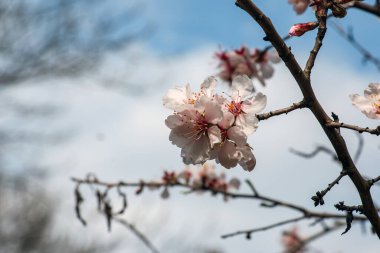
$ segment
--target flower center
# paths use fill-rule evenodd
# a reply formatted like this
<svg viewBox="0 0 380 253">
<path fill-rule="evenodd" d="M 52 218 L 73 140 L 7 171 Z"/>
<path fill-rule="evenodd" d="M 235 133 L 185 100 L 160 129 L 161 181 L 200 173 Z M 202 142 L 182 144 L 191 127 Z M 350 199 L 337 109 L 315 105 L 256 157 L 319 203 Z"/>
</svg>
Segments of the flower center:
<svg viewBox="0 0 380 253">
<path fill-rule="evenodd" d="M 242 102 L 239 102 L 231 101 L 227 106 L 228 111 L 230 112 L 235 116 L 237 116 L 242 113 Z"/>
<path fill-rule="evenodd" d="M 380 114 L 380 100 L 377 100 L 377 101 L 373 103 L 374 111 L 376 114 Z"/>
</svg>

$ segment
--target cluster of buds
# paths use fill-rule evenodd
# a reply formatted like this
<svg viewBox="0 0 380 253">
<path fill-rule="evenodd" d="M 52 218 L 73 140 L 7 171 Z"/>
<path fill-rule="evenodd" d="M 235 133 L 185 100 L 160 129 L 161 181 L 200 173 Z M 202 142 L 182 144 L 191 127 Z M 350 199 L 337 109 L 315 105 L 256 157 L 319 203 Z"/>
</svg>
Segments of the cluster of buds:
<svg viewBox="0 0 380 253">
<path fill-rule="evenodd" d="M 361 96 L 357 94 L 354 94 L 350 95 L 350 99 L 352 100 L 352 104 L 356 107 L 364 114 L 369 118 L 374 119 L 380 119 L 380 83 L 371 83 L 364 91 L 364 96 Z"/>
<path fill-rule="evenodd" d="M 174 172 L 169 172 L 165 171 L 163 176 L 162 181 L 165 186 L 165 188 L 161 196 L 164 198 L 168 198 L 169 196 L 168 186 L 179 184 L 188 186 L 191 188 L 191 192 L 201 192 L 205 190 L 211 190 L 214 194 L 230 192 L 232 190 L 238 190 L 240 187 L 240 179 L 234 178 L 227 180 L 224 173 L 220 173 L 219 176 L 215 171 L 215 165 L 208 163 L 206 163 L 200 166 L 188 166 L 182 171 L 178 173 Z M 227 196 L 225 194 L 225 200 L 227 200 Z"/>
<path fill-rule="evenodd" d="M 334 17 L 341 18 L 345 17 L 347 13 L 345 9 L 356 1 L 350 0 L 333 0 L 329 1 L 323 0 L 289 0 L 289 3 L 293 5 L 293 7 L 297 14 L 301 14 L 307 9 L 307 5 L 313 7 L 317 17 L 326 17 L 327 10 L 330 9 Z M 319 26 L 319 22 L 309 22 L 305 23 L 299 23 L 292 26 L 289 32 L 289 35 L 294 36 L 301 36 L 305 33 L 309 31 L 313 30 Z"/>
<path fill-rule="evenodd" d="M 273 76 L 274 70 L 272 64 L 280 62 L 280 58 L 276 52 L 272 51 L 255 49 L 251 50 L 245 46 L 240 47 L 242 48 L 229 51 L 224 51 L 216 53 L 216 56 L 219 61 L 218 67 L 220 70 L 218 76 L 222 79 L 230 83 L 233 79 L 235 77 L 239 75 L 247 75 L 248 77 L 257 79 L 265 87 L 265 80 L 270 78 Z"/>
<path fill-rule="evenodd" d="M 231 88 L 232 94 L 228 96 L 213 93 L 217 84 L 217 80 L 213 77 L 207 78 L 201 85 L 201 90 L 198 92 L 192 92 L 190 85 L 183 87 L 178 87 L 169 90 L 163 99 L 164 106 L 174 111 L 172 115 L 168 116 L 165 122 L 167 126 L 171 129 L 169 139 L 172 143 L 181 149 L 181 155 L 185 164 L 202 164 L 209 160 L 214 160 L 226 168 L 236 167 L 238 163 L 244 170 L 252 171 L 257 163 L 250 147 L 247 142 L 247 136 L 255 132 L 258 121 L 256 114 L 264 109 L 266 105 L 266 96 L 261 93 L 253 94 L 253 84 L 251 79 L 245 75 L 240 75 L 233 78 Z"/>
</svg>

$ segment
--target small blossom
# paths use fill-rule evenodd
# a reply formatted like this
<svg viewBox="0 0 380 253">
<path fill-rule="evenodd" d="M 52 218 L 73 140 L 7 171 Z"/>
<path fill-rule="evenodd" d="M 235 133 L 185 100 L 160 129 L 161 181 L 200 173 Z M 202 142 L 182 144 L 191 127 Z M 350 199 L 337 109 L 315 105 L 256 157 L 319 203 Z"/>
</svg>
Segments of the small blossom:
<svg viewBox="0 0 380 253">
<path fill-rule="evenodd" d="M 352 100 L 352 104 L 357 108 L 369 118 L 374 119 L 380 119 L 380 83 L 371 83 L 364 91 L 364 96 L 361 96 L 357 94 L 354 94 L 350 95 L 350 99 Z"/>
<path fill-rule="evenodd" d="M 176 184 L 178 182 L 176 173 L 174 172 L 169 172 L 165 171 L 163 176 L 162 179 L 165 182 L 163 183 L 170 184 Z"/>
<path fill-rule="evenodd" d="M 257 49 L 251 50 L 245 46 L 243 46 L 239 49 L 228 51 L 220 52 L 216 54 L 219 61 L 219 65 L 218 66 L 220 70 L 218 76 L 225 81 L 230 82 L 238 75 L 246 75 L 251 78 L 255 78 L 259 80 L 262 85 L 265 85 L 265 79 L 272 77 L 274 70 L 271 64 L 280 62 L 280 59 L 277 53 L 273 51 L 261 51 Z"/>
<path fill-rule="evenodd" d="M 309 31 L 313 30 L 318 27 L 318 22 L 310 22 L 306 23 L 301 23 L 293 25 L 289 31 L 289 35 L 292 36 L 301 36 L 305 33 Z"/>
<path fill-rule="evenodd" d="M 302 239 L 299 234 L 298 229 L 297 227 L 293 227 L 290 231 L 284 231 L 282 237 L 282 243 L 286 251 L 289 251 L 294 252 L 295 249 L 301 246 L 302 240 Z M 296 253 L 301 253 L 305 252 L 302 248 L 295 252 Z"/>
</svg>

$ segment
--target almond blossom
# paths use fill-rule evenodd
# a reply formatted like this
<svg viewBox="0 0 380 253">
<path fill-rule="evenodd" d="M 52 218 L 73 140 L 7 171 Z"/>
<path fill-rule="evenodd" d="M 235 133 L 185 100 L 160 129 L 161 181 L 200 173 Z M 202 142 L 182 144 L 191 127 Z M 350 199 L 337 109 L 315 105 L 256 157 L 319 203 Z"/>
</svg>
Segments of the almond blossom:
<svg viewBox="0 0 380 253">
<path fill-rule="evenodd" d="M 299 234 L 298 229 L 297 227 L 293 227 L 290 231 L 284 231 L 282 237 L 282 243 L 286 251 L 298 253 L 302 253 L 306 251 L 304 249 L 302 246 L 302 239 L 300 235 Z M 296 251 L 294 250 L 299 249 Z"/>
<path fill-rule="evenodd" d="M 174 110 L 173 115 L 168 116 L 165 122 L 167 126 L 172 130 L 168 138 L 172 143 L 181 149 L 181 155 L 185 164 L 202 164 L 209 160 L 215 159 L 216 162 L 228 169 L 234 167 L 238 164 L 245 170 L 252 171 L 257 163 L 250 147 L 247 142 L 247 136 L 253 133 L 257 128 L 258 120 L 255 115 L 266 107 L 266 96 L 261 93 L 253 94 L 253 84 L 251 79 L 247 75 L 241 76 L 239 75 L 232 79 L 232 94 L 228 97 L 214 93 L 216 82 L 215 78 L 209 77 L 202 83 L 200 93 L 195 93 L 191 92 L 189 87 L 183 88 L 179 87 L 168 91 L 164 98 L 164 105 L 168 108 Z"/>
<path fill-rule="evenodd" d="M 354 94 L 350 95 L 350 99 L 352 100 L 352 104 L 357 108 L 369 118 L 374 119 L 380 119 L 380 83 L 371 83 L 364 91 L 364 96 L 361 96 L 357 94 Z"/>
<path fill-rule="evenodd" d="M 245 46 L 240 47 L 242 48 L 229 51 L 225 51 L 217 53 L 216 56 L 219 60 L 219 64 L 218 66 L 220 70 L 218 76 L 225 81 L 230 82 L 238 75 L 246 75 L 251 78 L 256 78 L 261 84 L 265 86 L 265 80 L 273 76 L 274 70 L 272 64 L 280 62 L 280 58 L 277 53 L 278 52 L 265 50 L 263 51 L 256 49 L 251 50 Z"/>
</svg>

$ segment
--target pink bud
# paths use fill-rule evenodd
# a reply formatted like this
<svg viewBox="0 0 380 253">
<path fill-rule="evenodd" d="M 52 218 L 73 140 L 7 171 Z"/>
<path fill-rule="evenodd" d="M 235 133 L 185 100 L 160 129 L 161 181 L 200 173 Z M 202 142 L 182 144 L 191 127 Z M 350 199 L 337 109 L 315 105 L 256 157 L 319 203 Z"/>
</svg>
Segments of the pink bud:
<svg viewBox="0 0 380 253">
<path fill-rule="evenodd" d="M 301 23 L 293 25 L 289 31 L 289 35 L 292 36 L 301 36 L 305 33 L 318 27 L 318 22 L 310 22 L 306 23 Z"/>
</svg>

